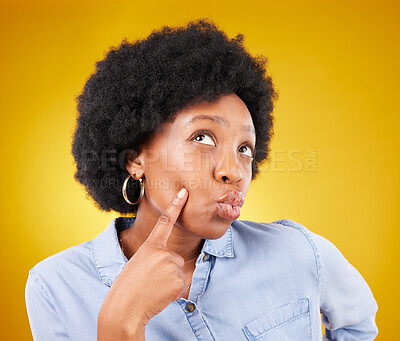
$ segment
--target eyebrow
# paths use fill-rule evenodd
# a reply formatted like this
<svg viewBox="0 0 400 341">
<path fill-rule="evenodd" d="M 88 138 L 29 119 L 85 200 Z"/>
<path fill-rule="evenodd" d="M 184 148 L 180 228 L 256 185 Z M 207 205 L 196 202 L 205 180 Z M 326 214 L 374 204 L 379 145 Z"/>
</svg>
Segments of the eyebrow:
<svg viewBox="0 0 400 341">
<path fill-rule="evenodd" d="M 200 120 L 210 120 L 226 127 L 229 127 L 229 123 L 226 119 L 221 116 L 217 115 L 207 115 L 201 114 L 195 116 L 188 121 L 188 122 L 184 124 L 184 128 L 194 123 L 195 121 Z M 247 131 L 248 131 L 254 135 L 255 135 L 255 131 L 253 127 L 249 125 L 244 125 L 243 128 Z"/>
</svg>

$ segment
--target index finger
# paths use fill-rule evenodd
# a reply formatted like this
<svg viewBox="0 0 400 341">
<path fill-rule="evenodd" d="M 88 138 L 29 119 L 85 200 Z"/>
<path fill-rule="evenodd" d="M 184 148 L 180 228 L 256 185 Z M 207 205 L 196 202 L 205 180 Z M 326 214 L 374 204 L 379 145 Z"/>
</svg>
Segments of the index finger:
<svg viewBox="0 0 400 341">
<path fill-rule="evenodd" d="M 168 239 L 175 223 L 185 203 L 188 196 L 187 188 L 183 187 L 169 205 L 166 209 L 160 216 L 155 226 L 150 234 L 147 239 L 149 242 L 165 247 Z"/>
</svg>

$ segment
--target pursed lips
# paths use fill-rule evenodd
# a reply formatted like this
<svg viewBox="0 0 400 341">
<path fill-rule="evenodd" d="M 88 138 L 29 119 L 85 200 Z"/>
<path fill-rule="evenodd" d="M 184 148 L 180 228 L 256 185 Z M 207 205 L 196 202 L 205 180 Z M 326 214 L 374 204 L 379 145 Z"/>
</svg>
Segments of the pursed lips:
<svg viewBox="0 0 400 341">
<path fill-rule="evenodd" d="M 223 203 L 232 205 L 233 206 L 237 206 L 242 207 L 244 203 L 244 196 L 242 192 L 240 191 L 234 190 L 232 190 L 222 196 L 218 201 L 219 203 Z"/>
</svg>

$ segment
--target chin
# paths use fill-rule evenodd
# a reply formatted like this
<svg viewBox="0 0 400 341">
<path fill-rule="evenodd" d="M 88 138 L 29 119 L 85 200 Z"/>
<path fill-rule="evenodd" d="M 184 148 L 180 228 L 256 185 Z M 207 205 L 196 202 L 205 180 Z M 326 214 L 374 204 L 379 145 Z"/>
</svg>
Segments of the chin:
<svg viewBox="0 0 400 341">
<path fill-rule="evenodd" d="M 234 220 L 226 219 L 222 217 L 215 211 L 214 214 L 209 215 L 211 214 L 196 212 L 187 216 L 187 212 L 183 211 L 180 217 L 180 227 L 187 230 L 196 235 L 202 238 L 209 239 L 216 239 L 220 238 L 225 234 L 227 230 Z"/>
<path fill-rule="evenodd" d="M 214 227 L 211 229 L 202 228 L 203 234 L 202 232 L 203 238 L 210 239 L 218 239 L 222 237 L 226 232 L 229 227 L 233 221 L 229 221 L 220 217 L 217 217 L 217 218 L 210 226 Z"/>
</svg>

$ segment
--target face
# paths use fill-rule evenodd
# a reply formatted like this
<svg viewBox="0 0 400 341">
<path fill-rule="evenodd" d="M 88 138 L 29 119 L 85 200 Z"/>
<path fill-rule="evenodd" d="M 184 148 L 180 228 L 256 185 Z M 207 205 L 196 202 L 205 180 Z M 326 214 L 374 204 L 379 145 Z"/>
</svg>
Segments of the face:
<svg viewBox="0 0 400 341">
<path fill-rule="evenodd" d="M 185 186 L 188 190 L 189 196 L 176 224 L 180 228 L 202 237 L 212 239 L 221 237 L 232 222 L 237 218 L 231 219 L 221 216 L 217 202 L 225 194 L 232 190 L 237 190 L 245 196 L 249 188 L 252 175 L 252 156 L 256 140 L 252 118 L 244 102 L 235 94 L 224 96 L 217 102 L 194 105 L 178 112 L 173 122 L 165 123 L 160 131 L 141 151 L 136 162 L 127 163 L 127 170 L 131 173 L 136 173 L 136 178 L 143 174 L 145 194 L 139 205 L 143 205 L 154 216 L 160 216 L 170 203 L 180 189 Z"/>
</svg>

